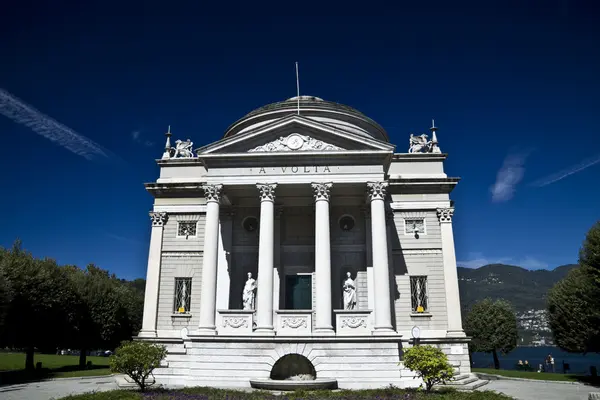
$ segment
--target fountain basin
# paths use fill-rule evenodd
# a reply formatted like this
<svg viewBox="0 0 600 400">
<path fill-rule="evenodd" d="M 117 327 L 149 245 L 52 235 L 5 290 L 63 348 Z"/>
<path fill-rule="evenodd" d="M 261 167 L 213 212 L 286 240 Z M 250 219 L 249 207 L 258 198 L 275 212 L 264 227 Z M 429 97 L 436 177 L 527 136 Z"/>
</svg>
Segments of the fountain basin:
<svg viewBox="0 0 600 400">
<path fill-rule="evenodd" d="M 262 379 L 251 379 L 250 382 L 252 388 L 267 390 L 292 391 L 297 390 L 318 390 L 337 389 L 337 379 L 318 378 L 313 380 L 284 380 Z"/>
</svg>

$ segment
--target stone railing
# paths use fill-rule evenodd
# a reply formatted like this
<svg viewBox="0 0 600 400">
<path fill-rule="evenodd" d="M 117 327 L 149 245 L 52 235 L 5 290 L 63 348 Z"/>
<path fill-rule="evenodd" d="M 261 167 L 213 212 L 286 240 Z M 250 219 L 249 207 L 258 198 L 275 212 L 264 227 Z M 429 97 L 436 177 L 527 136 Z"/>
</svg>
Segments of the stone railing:
<svg viewBox="0 0 600 400">
<path fill-rule="evenodd" d="M 277 335 L 310 335 L 312 330 L 312 310 L 276 310 L 277 317 L 276 322 L 276 327 Z"/>
<path fill-rule="evenodd" d="M 334 310 L 336 317 L 336 335 L 371 335 L 372 329 L 370 325 L 370 318 L 371 310 Z"/>
<path fill-rule="evenodd" d="M 218 310 L 219 317 L 217 321 L 217 332 L 221 335 L 250 335 L 253 331 L 253 320 L 254 310 Z"/>
</svg>

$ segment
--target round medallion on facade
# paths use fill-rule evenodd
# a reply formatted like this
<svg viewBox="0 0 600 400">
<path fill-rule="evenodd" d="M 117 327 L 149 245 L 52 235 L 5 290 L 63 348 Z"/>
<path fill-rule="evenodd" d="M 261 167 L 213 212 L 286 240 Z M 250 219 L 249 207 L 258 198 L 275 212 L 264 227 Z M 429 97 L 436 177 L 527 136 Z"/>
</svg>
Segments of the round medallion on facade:
<svg viewBox="0 0 600 400">
<path fill-rule="evenodd" d="M 349 231 L 353 229 L 355 225 L 355 221 L 353 217 L 349 215 L 343 215 L 339 220 L 338 222 L 341 229 L 345 231 Z"/>
<path fill-rule="evenodd" d="M 256 217 L 250 216 L 245 218 L 242 222 L 242 225 L 244 229 L 248 232 L 253 232 L 257 230 L 258 228 L 258 221 Z"/>
<path fill-rule="evenodd" d="M 301 136 L 297 134 L 293 134 L 287 137 L 286 146 L 292 150 L 297 150 L 301 148 L 304 142 L 304 141 Z"/>
</svg>

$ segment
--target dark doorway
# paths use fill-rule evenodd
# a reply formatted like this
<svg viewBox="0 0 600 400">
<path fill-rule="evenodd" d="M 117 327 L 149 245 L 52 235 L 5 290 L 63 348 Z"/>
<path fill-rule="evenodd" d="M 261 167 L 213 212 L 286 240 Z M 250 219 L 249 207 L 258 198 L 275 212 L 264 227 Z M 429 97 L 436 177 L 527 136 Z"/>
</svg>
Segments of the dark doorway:
<svg viewBox="0 0 600 400">
<path fill-rule="evenodd" d="M 312 310 L 312 275 L 287 275 L 285 279 L 285 309 L 300 310 Z"/>
</svg>

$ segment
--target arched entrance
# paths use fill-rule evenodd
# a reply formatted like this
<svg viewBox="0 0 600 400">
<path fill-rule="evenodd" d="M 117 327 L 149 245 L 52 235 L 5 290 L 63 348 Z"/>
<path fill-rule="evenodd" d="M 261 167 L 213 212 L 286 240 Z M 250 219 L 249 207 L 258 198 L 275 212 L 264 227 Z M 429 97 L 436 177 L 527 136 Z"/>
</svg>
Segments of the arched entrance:
<svg viewBox="0 0 600 400">
<path fill-rule="evenodd" d="M 273 366 L 270 376 L 270 379 L 275 380 L 286 380 L 290 379 L 301 380 L 308 380 L 317 378 L 315 369 L 312 363 L 305 356 L 298 354 L 287 354 L 279 359 Z"/>
</svg>

